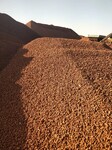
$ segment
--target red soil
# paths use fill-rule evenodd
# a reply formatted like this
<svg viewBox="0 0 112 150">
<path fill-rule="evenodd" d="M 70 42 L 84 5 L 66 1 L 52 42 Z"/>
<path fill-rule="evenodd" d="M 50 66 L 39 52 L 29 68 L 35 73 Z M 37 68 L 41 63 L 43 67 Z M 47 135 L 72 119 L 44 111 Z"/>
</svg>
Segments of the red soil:
<svg viewBox="0 0 112 150">
<path fill-rule="evenodd" d="M 38 33 L 41 37 L 47 37 L 62 38 L 76 39 L 80 39 L 81 37 L 75 32 L 71 29 L 63 27 L 56 26 L 52 25 L 43 24 L 34 22 L 35 21 L 31 21 L 26 24 L 26 25 L 34 31 Z"/>
<path fill-rule="evenodd" d="M 37 39 L 31 42 L 18 51 L 16 55 L 8 66 L 1 72 L 0 77 L 0 147 L 1 150 L 13 149 L 43 150 L 43 149 L 50 150 L 87 150 L 109 150 L 112 148 L 111 125 L 112 88 L 112 51 L 105 48 L 101 43 L 72 40 L 59 39 L 45 38 Z"/>
</svg>

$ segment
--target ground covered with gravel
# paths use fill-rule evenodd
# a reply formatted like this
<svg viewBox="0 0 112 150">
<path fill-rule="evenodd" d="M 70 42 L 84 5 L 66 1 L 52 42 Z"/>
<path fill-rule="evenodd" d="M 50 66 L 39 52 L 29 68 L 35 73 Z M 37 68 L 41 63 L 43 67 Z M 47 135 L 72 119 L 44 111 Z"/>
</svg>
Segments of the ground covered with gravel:
<svg viewBox="0 0 112 150">
<path fill-rule="evenodd" d="M 105 48 L 101 43 L 86 41 L 61 39 L 45 38 L 37 39 L 29 43 L 19 50 L 10 63 L 0 74 L 0 150 L 72 150 L 108 150 L 112 149 L 112 123 L 111 113 L 112 103 L 112 50 Z"/>
</svg>

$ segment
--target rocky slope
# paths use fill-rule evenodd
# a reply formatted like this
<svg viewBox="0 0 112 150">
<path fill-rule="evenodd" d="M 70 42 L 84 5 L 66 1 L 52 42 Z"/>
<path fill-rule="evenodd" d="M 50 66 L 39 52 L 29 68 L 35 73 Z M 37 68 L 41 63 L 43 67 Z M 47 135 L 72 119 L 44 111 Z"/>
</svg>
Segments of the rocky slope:
<svg viewBox="0 0 112 150">
<path fill-rule="evenodd" d="M 0 149 L 5 150 L 10 149 L 10 150 L 14 149 L 43 150 L 43 149 L 50 150 L 83 150 L 88 149 L 95 150 L 110 150 L 112 142 L 111 131 L 111 119 L 112 97 L 112 51 L 104 47 L 101 43 L 72 40 L 45 38 L 40 39 L 37 39 L 29 43 L 19 50 L 8 66 L 0 73 L 0 130 Z"/>
</svg>

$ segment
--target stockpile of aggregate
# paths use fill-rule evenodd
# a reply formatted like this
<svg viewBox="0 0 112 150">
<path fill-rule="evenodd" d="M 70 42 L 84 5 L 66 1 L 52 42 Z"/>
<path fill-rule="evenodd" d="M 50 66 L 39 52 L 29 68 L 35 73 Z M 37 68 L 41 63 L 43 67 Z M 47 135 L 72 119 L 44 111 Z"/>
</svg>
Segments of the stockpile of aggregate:
<svg viewBox="0 0 112 150">
<path fill-rule="evenodd" d="M 46 37 L 61 38 L 76 39 L 81 39 L 81 37 L 74 31 L 72 29 L 58 26 L 51 25 L 39 23 L 33 22 L 35 21 L 31 21 L 26 24 L 30 29 L 31 29 L 41 36 L 42 37 Z"/>
<path fill-rule="evenodd" d="M 100 43 L 95 42 L 47 38 L 40 38 L 32 41 L 19 50 L 10 63 L 0 74 L 0 149 L 23 149 L 44 150 L 42 149 L 51 150 L 63 150 L 92 149 L 90 150 L 100 149 L 111 150 L 111 117 L 112 95 L 112 51 L 106 48 Z"/>
<path fill-rule="evenodd" d="M 19 22 L 18 22 L 9 16 L 10 15 L 0 13 L 0 71 L 4 69 L 10 61 L 13 56 L 15 55 L 17 51 L 22 45 L 27 43 L 36 38 L 40 37 L 39 35 L 25 25 Z"/>
</svg>

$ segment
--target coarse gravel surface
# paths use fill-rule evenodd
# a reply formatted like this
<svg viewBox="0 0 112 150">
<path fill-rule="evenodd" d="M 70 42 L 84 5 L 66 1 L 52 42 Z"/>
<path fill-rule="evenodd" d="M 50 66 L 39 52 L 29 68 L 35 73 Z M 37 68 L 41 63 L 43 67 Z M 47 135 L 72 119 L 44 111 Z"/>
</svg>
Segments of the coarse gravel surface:
<svg viewBox="0 0 112 150">
<path fill-rule="evenodd" d="M 112 148 L 112 111 L 112 50 L 106 48 L 100 43 L 87 41 L 46 38 L 40 38 L 32 41 L 19 50 L 10 63 L 0 74 L 0 150 L 111 150 Z"/>
</svg>

